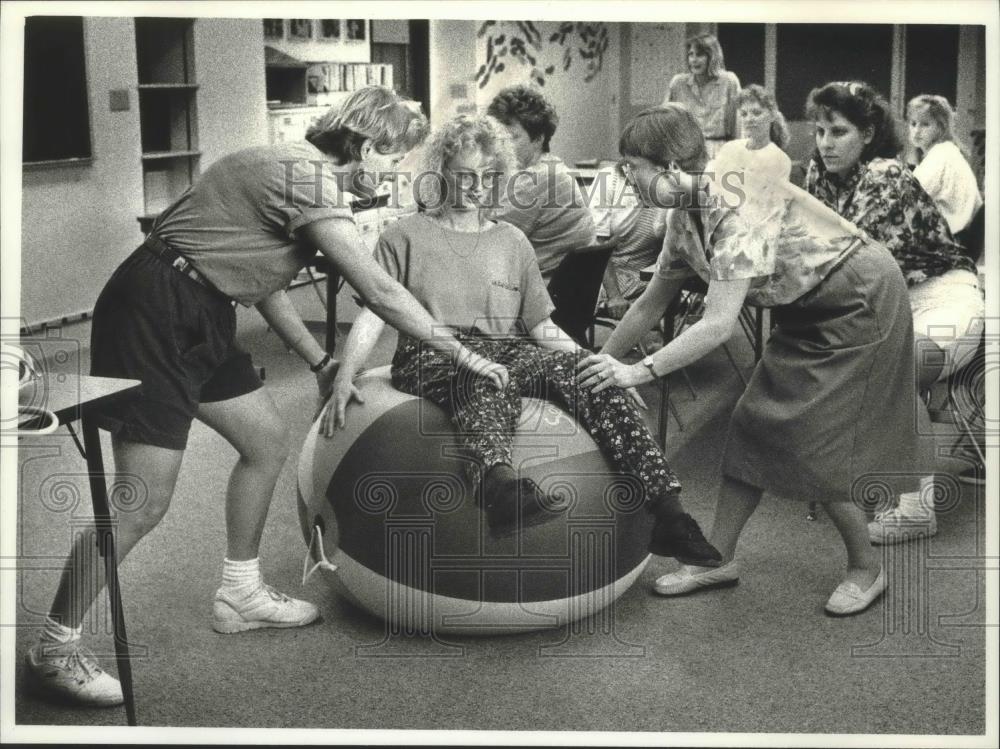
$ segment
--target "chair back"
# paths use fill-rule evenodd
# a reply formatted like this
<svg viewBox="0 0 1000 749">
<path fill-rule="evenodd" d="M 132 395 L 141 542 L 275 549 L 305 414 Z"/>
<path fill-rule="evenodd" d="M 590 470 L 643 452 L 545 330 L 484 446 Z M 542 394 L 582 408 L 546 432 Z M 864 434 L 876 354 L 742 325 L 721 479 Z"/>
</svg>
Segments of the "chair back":
<svg viewBox="0 0 1000 749">
<path fill-rule="evenodd" d="M 548 285 L 548 291 L 555 307 L 552 318 L 555 323 L 581 345 L 589 348 L 593 346 L 592 329 L 598 298 L 604 275 L 613 247 L 597 249 L 584 248 L 567 254 L 553 273 Z"/>
<path fill-rule="evenodd" d="M 985 246 L 985 225 L 984 206 L 980 206 L 967 227 L 955 235 L 955 239 L 961 246 L 967 256 L 978 263 L 984 254 Z"/>
</svg>

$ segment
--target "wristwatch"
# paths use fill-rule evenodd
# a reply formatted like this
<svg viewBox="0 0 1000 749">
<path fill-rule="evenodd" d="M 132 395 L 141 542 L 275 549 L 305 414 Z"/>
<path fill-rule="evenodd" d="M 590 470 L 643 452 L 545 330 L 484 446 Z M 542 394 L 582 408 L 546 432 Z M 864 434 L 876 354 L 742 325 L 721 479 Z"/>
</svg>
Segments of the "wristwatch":
<svg viewBox="0 0 1000 749">
<path fill-rule="evenodd" d="M 652 356 L 648 356 L 643 359 L 641 363 L 648 369 L 652 376 L 655 381 L 659 376 L 655 370 Z"/>
<path fill-rule="evenodd" d="M 326 352 L 322 359 L 314 365 L 309 366 L 310 371 L 317 374 L 323 370 L 329 363 L 332 359 L 332 355 L 328 352 Z"/>
</svg>

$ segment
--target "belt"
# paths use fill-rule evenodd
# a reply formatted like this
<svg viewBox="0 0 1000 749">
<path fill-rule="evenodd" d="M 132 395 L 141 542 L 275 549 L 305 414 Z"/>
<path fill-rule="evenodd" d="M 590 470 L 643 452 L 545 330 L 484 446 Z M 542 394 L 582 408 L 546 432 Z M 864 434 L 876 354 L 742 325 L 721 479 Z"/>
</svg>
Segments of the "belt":
<svg viewBox="0 0 1000 749">
<path fill-rule="evenodd" d="M 194 267 L 192 263 L 157 236 L 150 234 L 145 239 L 142 246 L 153 254 L 176 270 L 217 294 L 222 294 L 211 282 Z"/>
</svg>

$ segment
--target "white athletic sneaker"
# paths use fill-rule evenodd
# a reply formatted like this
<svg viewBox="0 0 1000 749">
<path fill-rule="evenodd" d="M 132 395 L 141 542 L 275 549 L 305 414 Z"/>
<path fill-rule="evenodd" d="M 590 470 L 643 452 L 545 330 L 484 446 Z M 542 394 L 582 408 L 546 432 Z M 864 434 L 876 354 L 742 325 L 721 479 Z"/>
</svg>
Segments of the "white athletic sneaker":
<svg viewBox="0 0 1000 749">
<path fill-rule="evenodd" d="M 213 629 L 220 633 L 232 633 L 268 627 L 283 628 L 303 626 L 317 619 L 319 615 L 318 609 L 311 603 L 291 598 L 268 585 L 264 584 L 248 595 L 241 597 L 221 588 L 216 592 L 213 610 Z"/>
<path fill-rule="evenodd" d="M 901 506 L 877 514 L 872 522 L 868 524 L 868 530 L 871 543 L 878 545 L 887 545 L 905 542 L 919 536 L 931 537 L 937 533 L 936 515 L 933 509 L 923 507 Z"/>
<path fill-rule="evenodd" d="M 25 657 L 26 679 L 28 687 L 57 700 L 89 706 L 108 707 L 122 705 L 124 700 L 120 682 L 101 668 L 91 652 L 81 647 L 78 640 L 63 644 L 39 643 L 30 648 Z"/>
</svg>

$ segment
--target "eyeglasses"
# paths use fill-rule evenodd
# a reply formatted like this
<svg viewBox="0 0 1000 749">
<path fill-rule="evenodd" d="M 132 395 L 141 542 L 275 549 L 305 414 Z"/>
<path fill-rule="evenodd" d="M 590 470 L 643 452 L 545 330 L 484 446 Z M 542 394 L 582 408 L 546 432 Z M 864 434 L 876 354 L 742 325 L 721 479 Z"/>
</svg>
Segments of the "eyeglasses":
<svg viewBox="0 0 1000 749">
<path fill-rule="evenodd" d="M 628 180 L 633 181 L 635 176 L 636 168 L 631 165 L 628 161 L 622 160 L 616 164 L 617 171 Z M 671 160 L 667 164 L 664 168 L 668 171 L 680 171 L 680 168 L 676 162 Z"/>
</svg>

